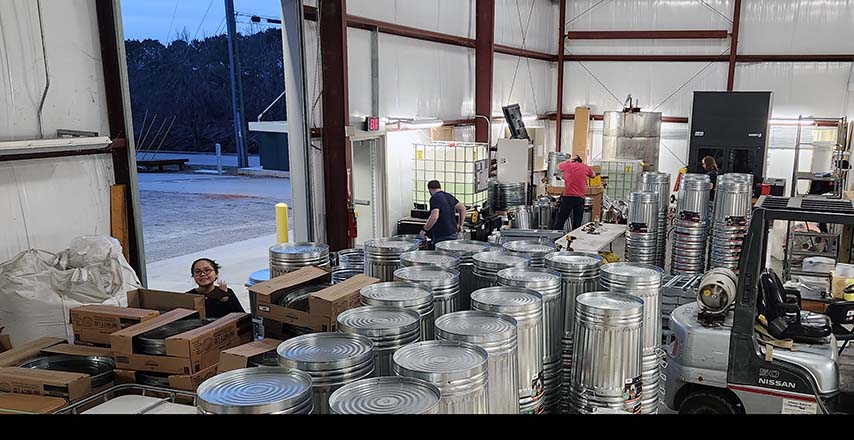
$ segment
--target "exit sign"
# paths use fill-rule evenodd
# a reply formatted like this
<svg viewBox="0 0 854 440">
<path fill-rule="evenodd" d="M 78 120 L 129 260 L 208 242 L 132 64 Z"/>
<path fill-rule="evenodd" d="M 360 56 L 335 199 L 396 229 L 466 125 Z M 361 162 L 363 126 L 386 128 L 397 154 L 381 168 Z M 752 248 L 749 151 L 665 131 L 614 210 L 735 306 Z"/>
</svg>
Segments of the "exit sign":
<svg viewBox="0 0 854 440">
<path fill-rule="evenodd" d="M 381 130 L 380 129 L 380 119 L 377 117 L 367 117 L 365 121 L 365 131 L 373 132 Z"/>
</svg>

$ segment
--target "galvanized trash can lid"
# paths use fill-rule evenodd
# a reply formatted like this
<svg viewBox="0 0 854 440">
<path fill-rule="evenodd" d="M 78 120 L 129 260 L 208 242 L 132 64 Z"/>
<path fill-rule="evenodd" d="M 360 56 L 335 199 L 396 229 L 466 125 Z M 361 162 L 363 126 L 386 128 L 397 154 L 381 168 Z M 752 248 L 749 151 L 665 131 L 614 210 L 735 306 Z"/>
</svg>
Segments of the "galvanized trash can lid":
<svg viewBox="0 0 854 440">
<path fill-rule="evenodd" d="M 100 387 L 112 382 L 114 377 L 115 361 L 112 357 L 98 356 L 85 356 L 61 355 L 59 356 L 51 356 L 34 359 L 21 364 L 20 368 L 73 373 L 85 374 L 90 376 L 91 386 L 94 388 Z"/>
<path fill-rule="evenodd" d="M 302 257 L 321 257 L 329 254 L 329 245 L 318 243 L 283 243 L 275 245 L 270 248 L 270 253 L 278 256 L 286 260 L 290 254 L 291 255 Z"/>
<path fill-rule="evenodd" d="M 361 289 L 360 293 L 365 304 L 368 305 L 404 307 L 411 307 L 418 306 L 433 302 L 433 294 L 431 289 L 418 284 L 406 282 L 388 282 L 371 285 Z"/>
<path fill-rule="evenodd" d="M 277 349 L 280 365 L 308 372 L 336 370 L 362 365 L 372 359 L 373 342 L 365 336 L 339 333 L 317 333 L 297 337 L 282 343 Z"/>
<path fill-rule="evenodd" d="M 556 250 L 556 246 L 542 243 L 538 241 L 523 240 L 521 241 L 514 241 L 504 244 L 504 249 L 511 252 L 522 253 L 542 254 L 551 253 Z"/>
<path fill-rule="evenodd" d="M 393 356 L 395 373 L 401 376 L 414 376 L 435 383 L 469 379 L 486 372 L 488 367 L 488 354 L 483 348 L 469 343 L 454 341 L 429 341 L 411 344 L 401 348 Z"/>
<path fill-rule="evenodd" d="M 431 383 L 419 379 L 406 377 L 380 377 L 360 380 L 344 386 L 332 394 L 329 400 L 329 405 L 333 414 L 346 415 L 387 415 L 391 414 L 406 415 L 414 415 L 434 413 L 438 410 L 438 406 L 441 399 L 441 393 L 438 387 Z"/>
<path fill-rule="evenodd" d="M 407 252 L 401 255 L 401 262 L 405 265 L 411 266 L 424 265 L 443 267 L 457 267 L 460 263 L 460 258 L 454 255 L 435 251 L 413 251 L 411 252 Z"/>
<path fill-rule="evenodd" d="M 526 288 L 545 287 L 552 287 L 561 283 L 561 274 L 553 270 L 542 268 L 509 268 L 498 272 L 498 277 L 500 281 L 507 281 L 517 285 L 524 283 Z"/>
<path fill-rule="evenodd" d="M 412 241 L 401 239 L 386 238 L 384 239 L 380 239 L 369 241 L 365 244 L 366 251 L 383 252 L 407 252 L 414 251 L 419 249 L 419 244 Z"/>
<path fill-rule="evenodd" d="M 467 240 L 456 240 L 452 241 L 448 241 L 437 244 L 436 247 L 438 250 L 457 254 L 466 254 L 470 256 L 491 249 L 491 245 L 486 242 Z"/>
<path fill-rule="evenodd" d="M 517 321 L 510 316 L 498 313 L 482 311 L 463 311 L 444 315 L 437 319 L 435 323 L 437 338 L 446 339 L 456 339 L 452 336 L 464 336 L 471 342 L 496 342 L 515 338 L 517 334 Z"/>
<path fill-rule="evenodd" d="M 643 316 L 644 301 L 638 297 L 626 294 L 606 292 L 592 292 L 580 295 L 576 298 L 577 312 L 581 312 L 585 309 L 592 311 L 598 315 L 609 317 L 634 316 Z"/>
<path fill-rule="evenodd" d="M 304 372 L 278 367 L 257 367 L 246 369 L 236 370 L 215 376 L 202 383 L 197 390 L 198 400 L 197 407 L 206 412 L 216 414 L 271 414 L 288 410 L 297 406 L 312 398 L 312 378 Z"/>
<path fill-rule="evenodd" d="M 460 272 L 454 269 L 447 269 L 436 267 L 425 266 L 423 267 L 407 267 L 396 270 L 394 276 L 408 282 L 423 283 L 427 283 L 433 285 L 437 285 L 452 284 L 460 281 Z"/>
<path fill-rule="evenodd" d="M 352 333 L 373 337 L 391 336 L 414 331 L 420 328 L 420 316 L 418 312 L 401 308 L 387 307 L 366 306 L 345 311 L 338 315 L 337 319 L 339 332 Z"/>
<path fill-rule="evenodd" d="M 660 281 L 664 274 L 663 270 L 655 266 L 635 263 L 611 263 L 603 266 L 601 270 L 602 276 L 610 279 L 628 281 Z"/>
<path fill-rule="evenodd" d="M 589 253 L 575 252 L 556 252 L 546 256 L 546 261 L 550 263 L 554 266 L 570 269 L 585 269 L 591 266 L 601 266 L 604 260 L 601 256 Z"/>
<path fill-rule="evenodd" d="M 482 252 L 472 256 L 476 266 L 496 268 L 521 267 L 525 267 L 530 264 L 531 258 L 529 257 L 511 253 L 506 251 L 500 251 L 496 252 Z"/>
<path fill-rule="evenodd" d="M 538 292 L 524 288 L 516 287 L 491 287 L 476 291 L 471 295 L 472 307 L 481 310 L 485 310 L 503 312 L 527 312 L 539 310 L 542 314 L 543 300 L 543 296 Z"/>
</svg>

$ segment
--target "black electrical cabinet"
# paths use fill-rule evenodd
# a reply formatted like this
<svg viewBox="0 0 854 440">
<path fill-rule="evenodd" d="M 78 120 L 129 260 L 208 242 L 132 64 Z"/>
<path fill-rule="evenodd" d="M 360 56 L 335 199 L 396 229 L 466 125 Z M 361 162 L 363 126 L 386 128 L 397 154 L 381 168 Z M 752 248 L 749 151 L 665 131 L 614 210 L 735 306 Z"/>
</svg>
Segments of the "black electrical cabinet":
<svg viewBox="0 0 854 440">
<path fill-rule="evenodd" d="M 756 183 L 761 183 L 764 176 L 770 132 L 769 131 L 772 106 L 772 92 L 695 92 L 690 132 L 690 152 L 688 168 L 690 172 L 705 174 L 701 162 L 704 157 L 710 156 L 715 158 L 721 173 L 739 173 L 752 174 Z"/>
</svg>

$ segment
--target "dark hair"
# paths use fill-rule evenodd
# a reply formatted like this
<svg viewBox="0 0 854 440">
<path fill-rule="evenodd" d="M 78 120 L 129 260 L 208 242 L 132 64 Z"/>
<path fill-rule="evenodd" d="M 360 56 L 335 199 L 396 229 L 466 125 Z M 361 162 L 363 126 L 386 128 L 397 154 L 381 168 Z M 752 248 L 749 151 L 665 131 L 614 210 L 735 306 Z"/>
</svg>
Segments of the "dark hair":
<svg viewBox="0 0 854 440">
<path fill-rule="evenodd" d="M 201 262 L 206 262 L 210 263 L 214 270 L 216 274 L 219 274 L 221 267 L 218 263 L 211 259 L 206 258 L 202 258 L 195 261 L 191 266 L 191 276 L 194 276 L 194 269 L 196 265 L 197 264 Z"/>
<path fill-rule="evenodd" d="M 571 160 L 573 161 L 571 162 L 582 163 L 583 163 L 583 160 L 580 155 L 575 155 Z"/>
<path fill-rule="evenodd" d="M 431 190 L 438 190 L 442 189 L 441 185 L 439 181 L 438 181 L 435 180 L 428 183 L 428 189 Z"/>
<path fill-rule="evenodd" d="M 718 171 L 719 169 L 715 159 L 711 156 L 707 156 L 702 159 L 702 161 L 703 165 L 708 169 Z"/>
</svg>

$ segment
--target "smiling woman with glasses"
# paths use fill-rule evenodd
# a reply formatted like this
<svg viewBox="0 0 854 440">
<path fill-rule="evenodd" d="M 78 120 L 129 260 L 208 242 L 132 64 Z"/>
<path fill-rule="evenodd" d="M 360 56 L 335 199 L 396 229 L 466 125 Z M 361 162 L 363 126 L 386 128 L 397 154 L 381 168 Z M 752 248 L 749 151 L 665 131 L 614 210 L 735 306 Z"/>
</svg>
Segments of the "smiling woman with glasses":
<svg viewBox="0 0 854 440">
<path fill-rule="evenodd" d="M 208 318 L 220 318 L 232 313 L 246 313 L 235 294 L 224 281 L 219 280 L 219 272 L 221 268 L 214 260 L 204 258 L 195 261 L 191 267 L 191 274 L 197 286 L 196 288 L 191 290 L 187 293 L 204 295 L 206 312 Z"/>
</svg>

